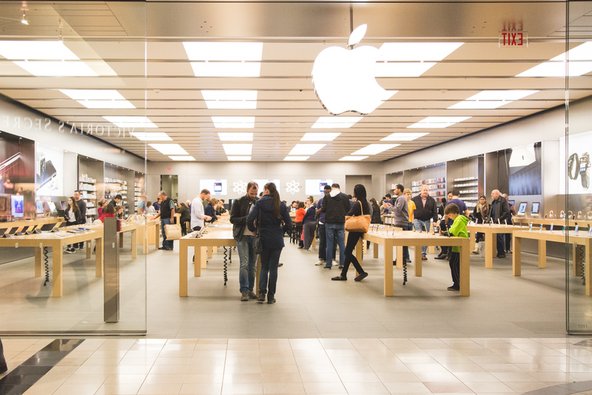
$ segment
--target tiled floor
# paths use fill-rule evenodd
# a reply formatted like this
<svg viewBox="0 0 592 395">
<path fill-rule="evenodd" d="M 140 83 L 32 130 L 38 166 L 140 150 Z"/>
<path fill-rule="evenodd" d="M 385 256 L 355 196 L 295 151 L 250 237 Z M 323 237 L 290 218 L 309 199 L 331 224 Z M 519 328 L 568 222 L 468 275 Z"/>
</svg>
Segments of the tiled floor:
<svg viewBox="0 0 592 395">
<path fill-rule="evenodd" d="M 28 390 L 25 394 L 76 394 L 266 394 L 364 394 L 520 394 L 531 391 L 541 394 L 567 394 L 568 384 L 575 382 L 580 385 L 577 393 L 592 393 L 592 349 L 577 344 L 581 339 L 538 338 L 530 339 L 469 338 L 465 339 L 430 338 L 336 339 L 87 339 Z M 7 339 L 5 346 L 11 367 L 28 354 L 27 350 L 40 346 L 45 341 L 14 339 Z"/>
</svg>

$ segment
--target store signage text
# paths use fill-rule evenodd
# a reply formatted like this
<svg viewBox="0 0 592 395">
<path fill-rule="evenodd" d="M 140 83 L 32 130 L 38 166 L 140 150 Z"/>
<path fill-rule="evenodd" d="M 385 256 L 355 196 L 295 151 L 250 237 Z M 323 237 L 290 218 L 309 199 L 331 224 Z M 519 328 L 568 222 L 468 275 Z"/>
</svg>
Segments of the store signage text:
<svg viewBox="0 0 592 395">
<path fill-rule="evenodd" d="M 526 32 L 513 30 L 505 30 L 501 31 L 498 39 L 499 46 L 511 47 L 515 47 L 526 46 L 528 45 L 528 36 Z"/>
</svg>

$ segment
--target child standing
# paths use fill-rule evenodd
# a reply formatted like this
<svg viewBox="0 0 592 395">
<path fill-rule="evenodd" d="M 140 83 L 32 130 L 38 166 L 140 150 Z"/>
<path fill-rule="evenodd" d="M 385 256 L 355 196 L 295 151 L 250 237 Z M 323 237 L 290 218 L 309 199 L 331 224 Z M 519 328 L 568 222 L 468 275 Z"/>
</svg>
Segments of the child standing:
<svg viewBox="0 0 592 395">
<path fill-rule="evenodd" d="M 467 227 L 468 218 L 460 213 L 459 207 L 456 204 L 452 203 L 445 207 L 445 216 L 452 220 L 453 222 L 448 231 L 450 236 L 469 238 Z M 460 287 L 460 247 L 454 245 L 450 254 L 449 261 L 453 283 L 453 285 L 447 288 L 450 291 L 459 291 Z"/>
</svg>

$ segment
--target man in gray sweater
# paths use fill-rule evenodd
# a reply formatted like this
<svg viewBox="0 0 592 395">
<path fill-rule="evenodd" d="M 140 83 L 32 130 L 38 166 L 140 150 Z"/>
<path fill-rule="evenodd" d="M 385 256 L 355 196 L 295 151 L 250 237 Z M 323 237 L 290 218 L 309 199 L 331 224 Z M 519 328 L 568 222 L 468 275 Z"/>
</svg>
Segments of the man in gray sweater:
<svg viewBox="0 0 592 395">
<path fill-rule="evenodd" d="M 409 217 L 407 200 L 404 194 L 404 186 L 401 184 L 397 184 L 394 193 L 397 196 L 394 205 L 393 214 L 394 218 L 394 226 L 402 228 L 404 230 L 411 230 L 411 224 L 409 221 Z M 410 263 L 408 247 L 404 246 L 403 249 L 403 258 L 405 263 Z"/>
</svg>

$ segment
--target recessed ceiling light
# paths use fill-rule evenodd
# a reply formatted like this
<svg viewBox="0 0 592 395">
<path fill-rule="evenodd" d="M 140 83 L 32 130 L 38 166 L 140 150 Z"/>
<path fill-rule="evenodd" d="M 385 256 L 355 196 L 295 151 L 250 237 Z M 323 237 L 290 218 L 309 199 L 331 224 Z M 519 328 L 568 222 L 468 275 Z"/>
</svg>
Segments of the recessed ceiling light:
<svg viewBox="0 0 592 395">
<path fill-rule="evenodd" d="M 387 63 L 383 62 L 377 62 L 375 66 L 375 73 L 376 77 L 418 77 L 422 75 L 435 65 L 438 63 L 432 62 L 391 62 Z"/>
<path fill-rule="evenodd" d="M 74 60 L 76 61 L 14 61 L 14 63 L 28 72 L 33 75 L 43 77 L 49 76 L 54 77 L 67 77 L 90 76 L 98 76 L 98 74 L 84 62 Z"/>
<path fill-rule="evenodd" d="M 154 144 L 149 144 L 150 146 L 161 153 L 165 155 L 188 155 L 188 153 L 178 144 L 160 144 L 152 143 Z"/>
<path fill-rule="evenodd" d="M 293 155 L 288 155 L 282 160 L 287 161 L 305 161 L 309 159 L 310 157 L 311 156 Z"/>
<path fill-rule="evenodd" d="M 212 116 L 212 121 L 216 128 L 229 129 L 235 128 L 246 129 L 254 128 L 255 118 L 254 116 L 247 116 L 243 117 L 237 116 Z"/>
<path fill-rule="evenodd" d="M 345 156 L 341 158 L 340 157 L 339 161 L 360 161 L 368 158 L 368 156 Z"/>
<path fill-rule="evenodd" d="M 253 133 L 245 132 L 239 132 L 235 133 L 231 132 L 220 132 L 218 134 L 220 141 L 253 141 Z"/>
<path fill-rule="evenodd" d="M 61 40 L 55 41 L 0 41 L 0 55 L 9 60 L 79 60 L 79 57 L 72 52 Z"/>
<path fill-rule="evenodd" d="M 396 42 L 394 43 L 383 43 L 379 49 L 378 61 L 441 61 L 464 44 L 461 42 Z"/>
<path fill-rule="evenodd" d="M 332 129 L 347 128 L 351 127 L 362 119 L 364 117 L 319 117 L 317 121 L 312 125 L 312 128 L 328 128 Z"/>
<path fill-rule="evenodd" d="M 262 57 L 263 42 L 182 42 L 188 58 L 191 61 L 261 61 Z"/>
<path fill-rule="evenodd" d="M 251 156 L 246 156 L 242 155 L 244 156 L 227 156 L 227 159 L 230 161 L 251 161 Z"/>
<path fill-rule="evenodd" d="M 588 41 L 575 47 L 571 49 L 567 52 L 569 61 L 592 61 L 592 41 Z M 563 62 L 567 56 L 565 52 L 551 59 L 551 61 L 559 61 Z"/>
<path fill-rule="evenodd" d="M 145 116 L 104 116 L 103 118 L 119 127 L 124 128 L 136 128 L 134 127 L 143 128 L 157 128 L 157 126 Z"/>
<path fill-rule="evenodd" d="M 251 155 L 252 153 L 252 144 L 223 144 L 224 151 L 227 156 L 234 156 L 232 155 L 244 156 Z"/>
<path fill-rule="evenodd" d="M 181 155 L 177 156 L 170 156 L 168 157 L 174 161 L 195 161 L 195 159 L 193 156 L 185 155 Z"/>
<path fill-rule="evenodd" d="M 257 105 L 257 90 L 202 90 L 201 92 L 208 109 L 256 109 Z"/>
<path fill-rule="evenodd" d="M 396 147 L 400 145 L 401 144 L 371 144 L 354 152 L 350 155 L 375 155 L 379 153 L 383 152 Z"/>
<path fill-rule="evenodd" d="M 333 133 L 329 132 L 327 133 L 305 133 L 305 134 L 301 139 L 301 141 L 332 141 L 340 135 L 342 133 Z"/>
<path fill-rule="evenodd" d="M 309 155 L 313 155 L 323 148 L 326 144 L 296 144 L 292 149 L 288 155 L 289 156 Z"/>
<path fill-rule="evenodd" d="M 59 89 L 62 93 L 77 101 L 84 106 L 91 109 L 102 108 L 106 109 L 113 108 L 135 108 L 135 106 L 121 95 L 117 90 L 96 90 L 74 89 Z"/>
<path fill-rule="evenodd" d="M 584 75 L 592 71 L 592 41 L 588 41 L 575 47 L 568 51 L 556 56 L 548 61 L 537 65 L 517 75 L 517 77 L 565 77 L 565 66 L 564 62 L 566 58 L 566 53 L 569 61 L 568 68 L 569 77 Z"/>
<path fill-rule="evenodd" d="M 172 138 L 167 135 L 166 133 L 160 132 L 132 132 L 131 135 L 139 140 L 144 141 L 172 141 Z"/>
<path fill-rule="evenodd" d="M 418 122 L 406 127 L 409 128 L 445 128 L 466 120 L 472 117 L 461 116 L 457 117 L 449 116 L 434 116 L 432 117 L 427 117 Z"/>
<path fill-rule="evenodd" d="M 429 134 L 430 133 L 411 133 L 399 132 L 395 132 L 381 139 L 381 141 L 411 141 Z"/>
<path fill-rule="evenodd" d="M 485 90 L 474 95 L 465 100 L 448 107 L 450 109 L 492 109 L 500 107 L 513 101 L 519 100 L 525 97 L 538 92 L 537 90 Z"/>
<path fill-rule="evenodd" d="M 261 64 L 258 62 L 190 62 L 191 66 L 195 76 L 198 77 L 259 77 L 260 75 Z"/>
</svg>

